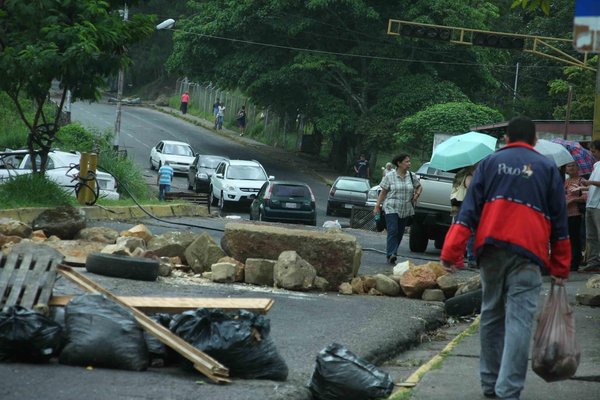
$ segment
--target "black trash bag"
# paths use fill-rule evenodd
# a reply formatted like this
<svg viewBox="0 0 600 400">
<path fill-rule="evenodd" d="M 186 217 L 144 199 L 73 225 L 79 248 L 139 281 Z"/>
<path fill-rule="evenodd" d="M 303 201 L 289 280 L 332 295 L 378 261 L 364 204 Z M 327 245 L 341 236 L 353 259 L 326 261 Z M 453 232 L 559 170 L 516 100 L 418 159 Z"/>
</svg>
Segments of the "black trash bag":
<svg viewBox="0 0 600 400">
<path fill-rule="evenodd" d="M 392 392 L 394 385 L 389 374 L 366 361 L 359 358 L 342 345 L 334 343 L 320 351 L 316 359 L 316 365 L 308 387 L 316 400 L 357 400 L 374 399 L 388 397 Z"/>
<path fill-rule="evenodd" d="M 158 367 L 163 366 L 177 359 L 177 353 L 168 347 L 152 334 L 144 331 L 144 338 L 148 349 L 150 364 L 154 367 Z M 164 313 L 160 313 L 150 316 L 150 318 L 164 327 L 168 329 L 173 317 L 169 314 Z"/>
<path fill-rule="evenodd" d="M 59 324 L 47 317 L 34 311 L 18 306 L 9 306 L 6 311 L 0 312 L 0 360 L 6 360 L 24 362 L 32 362 L 36 363 L 45 362 L 60 352 L 62 340 L 63 331 Z"/>
<path fill-rule="evenodd" d="M 148 351 L 142 329 L 139 325 L 130 311 L 102 295 L 96 294 L 88 294 L 75 297 L 65 306 L 65 315 L 67 335 L 67 343 L 60 356 L 59 362 L 63 364 L 85 366 L 101 367 L 139 371 L 147 370 L 149 362 Z"/>
<path fill-rule="evenodd" d="M 231 314 L 227 314 L 220 310 L 211 310 L 200 308 L 194 311 L 187 311 L 174 317 L 170 330 L 197 348 L 214 358 L 228 368 L 231 376 L 248 379 L 267 379 L 281 381 L 287 380 L 288 367 L 277 351 L 275 344 L 269 336 L 270 330 L 270 321 L 263 316 L 244 310 Z"/>
</svg>

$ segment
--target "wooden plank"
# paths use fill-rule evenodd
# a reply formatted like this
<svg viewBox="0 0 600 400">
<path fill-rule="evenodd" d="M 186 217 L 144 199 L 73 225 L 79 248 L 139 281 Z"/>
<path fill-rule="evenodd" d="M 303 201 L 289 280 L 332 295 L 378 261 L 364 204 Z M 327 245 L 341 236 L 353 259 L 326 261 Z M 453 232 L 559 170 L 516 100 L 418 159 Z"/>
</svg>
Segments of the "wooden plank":
<svg viewBox="0 0 600 400">
<path fill-rule="evenodd" d="M 51 260 L 49 255 L 44 255 L 34 260 L 33 269 L 30 269 L 28 276 L 23 289 L 22 297 L 19 303 L 22 307 L 31 308 L 37 303 L 36 300 L 40 292 L 40 288 L 45 283 L 46 273 L 50 265 Z M 22 262 L 21 267 L 22 268 L 26 267 Z"/>
<path fill-rule="evenodd" d="M 12 286 L 12 278 L 13 272 L 16 268 L 19 260 L 19 255 L 15 253 L 9 253 L 9 256 L 3 257 L 0 252 L 0 265 L 2 265 L 2 269 L 0 271 L 0 310 L 4 307 L 6 299 L 10 293 L 9 290 Z"/>
<path fill-rule="evenodd" d="M 207 298 L 185 297 L 154 297 L 132 296 L 116 296 L 122 301 L 128 305 L 145 312 L 159 312 L 178 313 L 189 310 L 194 310 L 198 308 L 217 308 L 227 310 L 234 310 L 243 309 L 262 314 L 266 314 L 271 308 L 273 304 L 273 300 L 264 298 Z M 63 306 L 67 304 L 73 296 L 54 296 L 50 298 L 49 306 Z"/>
<path fill-rule="evenodd" d="M 57 275 L 56 272 L 58 264 L 61 262 L 61 259 L 56 258 L 52 258 L 45 274 L 45 278 L 40 282 L 42 283 L 40 292 L 39 296 L 36 300 L 36 304 L 37 303 L 47 304 L 52 295 L 53 288 L 56 280 Z"/>
<path fill-rule="evenodd" d="M 13 284 L 9 295 L 4 305 L 7 306 L 17 305 L 21 296 L 22 291 L 24 282 L 28 275 L 31 264 L 33 260 L 33 254 L 25 254 L 22 258 L 19 267 L 15 272 L 15 279 Z"/>
<path fill-rule="evenodd" d="M 61 264 L 57 268 L 62 275 L 79 285 L 89 292 L 94 292 L 102 294 L 131 311 L 142 328 L 152 334 L 163 343 L 167 345 L 192 362 L 195 368 L 216 383 L 227 383 L 231 381 L 227 378 L 230 371 L 211 357 L 201 351 L 182 339 L 175 335 L 166 328 L 154 321 L 137 309 L 126 304 L 109 291 L 94 282 L 88 278 L 69 267 Z"/>
</svg>

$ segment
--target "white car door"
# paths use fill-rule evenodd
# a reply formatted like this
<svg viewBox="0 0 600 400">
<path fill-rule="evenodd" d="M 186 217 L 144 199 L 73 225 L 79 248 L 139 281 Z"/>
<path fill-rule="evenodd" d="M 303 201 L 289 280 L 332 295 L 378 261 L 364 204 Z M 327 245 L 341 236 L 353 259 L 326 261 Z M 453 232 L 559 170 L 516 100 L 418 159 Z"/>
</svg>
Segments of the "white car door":
<svg viewBox="0 0 600 400">
<path fill-rule="evenodd" d="M 227 164 L 224 162 L 220 163 L 215 172 L 211 177 L 211 187 L 212 185 L 213 196 L 220 199 L 221 197 L 221 192 L 223 191 L 224 183 L 224 179 L 226 167 Z"/>
<path fill-rule="evenodd" d="M 159 163 L 161 162 L 160 158 L 162 150 L 164 144 L 162 141 L 152 148 L 150 158 L 150 162 L 152 167 L 158 168 Z"/>
</svg>

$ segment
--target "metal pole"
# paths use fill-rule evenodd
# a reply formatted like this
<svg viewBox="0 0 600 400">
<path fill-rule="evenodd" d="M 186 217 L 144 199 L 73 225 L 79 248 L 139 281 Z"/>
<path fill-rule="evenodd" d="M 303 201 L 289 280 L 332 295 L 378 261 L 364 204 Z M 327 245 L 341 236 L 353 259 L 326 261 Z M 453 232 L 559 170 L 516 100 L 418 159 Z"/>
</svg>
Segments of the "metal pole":
<svg viewBox="0 0 600 400">
<path fill-rule="evenodd" d="M 124 69 L 122 66 L 119 71 L 118 78 L 118 82 L 117 103 L 115 125 L 114 130 L 113 149 L 118 152 L 119 148 L 119 143 L 121 124 L 122 95 L 123 91 L 124 77 Z M 126 21 L 128 20 L 128 8 L 125 2 L 123 13 L 123 20 Z"/>
<path fill-rule="evenodd" d="M 513 97 L 513 101 L 516 99 L 518 83 L 519 69 L 519 62 L 517 62 L 516 67 L 516 72 L 514 84 Z"/>
<path fill-rule="evenodd" d="M 567 139 L 568 135 L 568 128 L 570 120 L 571 109 L 572 101 L 573 88 L 572 85 L 569 85 L 568 96 L 566 110 L 565 121 L 564 134 L 563 136 L 565 140 Z"/>
</svg>

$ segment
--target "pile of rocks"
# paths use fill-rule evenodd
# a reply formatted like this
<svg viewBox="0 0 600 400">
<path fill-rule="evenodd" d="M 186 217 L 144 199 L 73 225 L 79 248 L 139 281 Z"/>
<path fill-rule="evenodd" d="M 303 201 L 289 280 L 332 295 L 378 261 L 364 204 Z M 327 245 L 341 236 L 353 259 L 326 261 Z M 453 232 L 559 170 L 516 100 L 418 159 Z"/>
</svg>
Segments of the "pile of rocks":
<svg viewBox="0 0 600 400">
<path fill-rule="evenodd" d="M 396 296 L 403 296 L 431 301 L 444 301 L 449 298 L 479 289 L 481 285 L 478 273 L 466 281 L 461 281 L 458 277 L 447 273 L 439 262 L 431 262 L 421 265 L 416 265 L 409 261 L 395 265 L 392 275 L 379 274 L 372 276 L 360 276 L 340 285 L 339 292 L 346 295 L 357 294 Z"/>
</svg>

